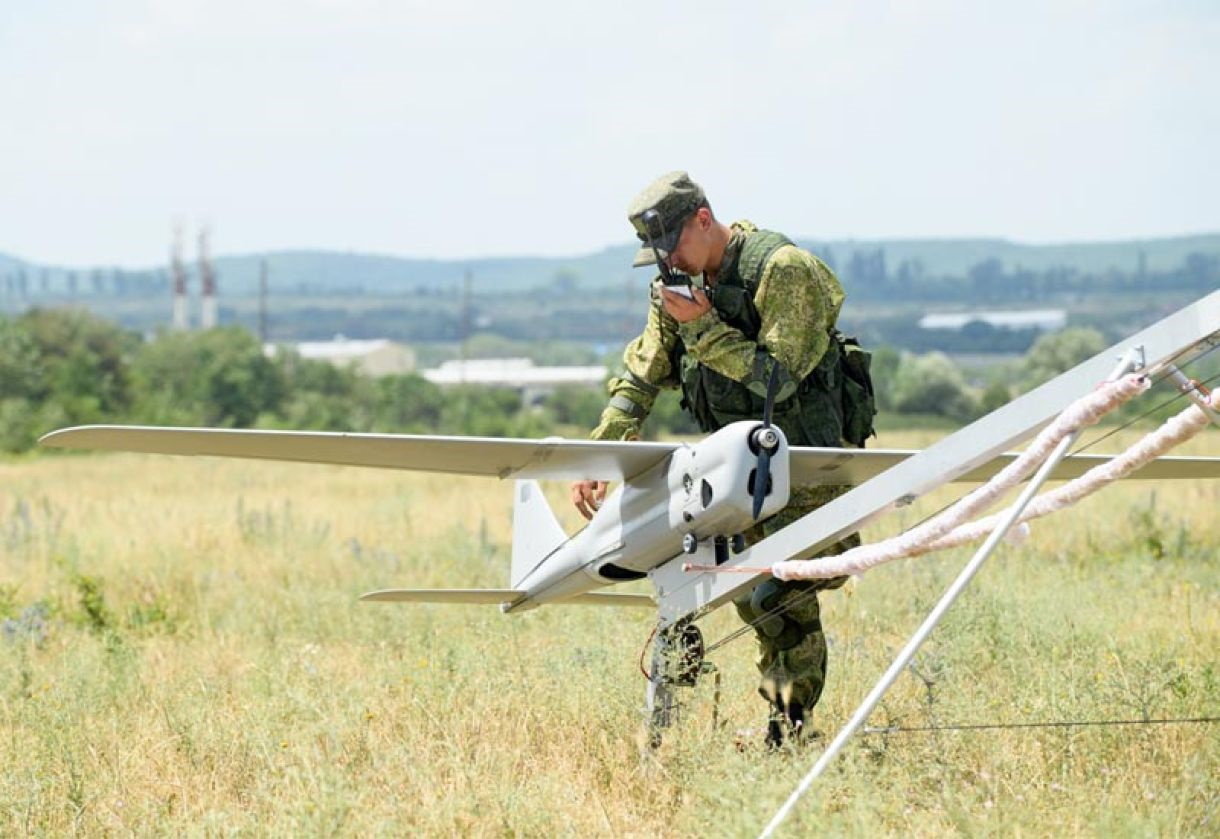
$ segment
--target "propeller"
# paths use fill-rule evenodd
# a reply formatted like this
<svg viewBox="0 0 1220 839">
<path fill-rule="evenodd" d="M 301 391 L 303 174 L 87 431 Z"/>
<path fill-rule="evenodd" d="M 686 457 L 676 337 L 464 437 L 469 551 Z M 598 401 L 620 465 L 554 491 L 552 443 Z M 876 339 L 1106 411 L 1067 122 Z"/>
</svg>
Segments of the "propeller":
<svg viewBox="0 0 1220 839">
<path fill-rule="evenodd" d="M 753 491 L 753 501 L 752 514 L 754 519 L 758 520 L 767 492 L 770 479 L 770 464 L 771 456 L 778 447 L 780 438 L 772 426 L 772 414 L 775 395 L 778 384 L 779 364 L 775 361 L 769 378 L 763 412 L 762 425 L 752 433 L 751 440 L 757 455 L 757 461 Z"/>
</svg>

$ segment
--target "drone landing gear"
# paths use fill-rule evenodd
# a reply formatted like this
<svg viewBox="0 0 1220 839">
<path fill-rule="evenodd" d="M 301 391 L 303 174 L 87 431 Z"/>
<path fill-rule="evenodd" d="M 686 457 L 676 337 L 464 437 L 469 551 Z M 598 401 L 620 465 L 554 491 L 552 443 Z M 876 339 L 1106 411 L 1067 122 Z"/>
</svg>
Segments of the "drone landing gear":
<svg viewBox="0 0 1220 839">
<path fill-rule="evenodd" d="M 705 673 L 716 672 L 716 707 L 719 699 L 719 674 L 711 663 L 704 660 L 705 648 L 701 631 L 692 622 L 680 622 L 667 627 L 659 627 L 655 636 L 647 694 L 648 732 L 648 746 L 654 750 L 661 745 L 663 731 L 678 720 L 680 707 L 676 693 L 677 687 L 694 687 L 699 677 Z"/>
</svg>

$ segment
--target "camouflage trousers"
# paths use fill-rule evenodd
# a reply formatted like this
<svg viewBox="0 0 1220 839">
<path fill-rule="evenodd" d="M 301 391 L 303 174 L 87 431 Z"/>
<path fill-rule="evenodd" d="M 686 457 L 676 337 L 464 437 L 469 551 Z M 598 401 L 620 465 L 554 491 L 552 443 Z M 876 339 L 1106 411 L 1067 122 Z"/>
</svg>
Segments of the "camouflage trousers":
<svg viewBox="0 0 1220 839">
<path fill-rule="evenodd" d="M 767 578 L 748 593 L 736 599 L 734 604 L 741 619 L 754 626 L 758 645 L 756 663 L 761 675 L 759 693 L 771 703 L 797 703 L 809 710 L 819 701 L 824 687 L 827 663 L 827 646 L 821 623 L 817 591 L 842 587 L 848 578 L 838 577 L 826 580 L 784 582 L 774 578 Z M 803 487 L 792 490 L 789 506 L 745 533 L 747 543 L 754 544 L 846 492 L 850 487 Z M 860 544 L 859 534 L 852 534 L 838 542 L 806 557 L 836 555 Z"/>
</svg>

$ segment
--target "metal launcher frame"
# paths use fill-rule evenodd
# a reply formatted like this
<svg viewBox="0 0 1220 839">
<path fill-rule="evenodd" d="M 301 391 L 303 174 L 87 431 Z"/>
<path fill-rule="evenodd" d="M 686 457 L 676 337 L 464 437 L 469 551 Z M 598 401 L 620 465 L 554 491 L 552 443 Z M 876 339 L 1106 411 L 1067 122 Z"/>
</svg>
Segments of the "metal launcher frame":
<svg viewBox="0 0 1220 839">
<path fill-rule="evenodd" d="M 1033 436 L 1085 393 L 1120 370 L 1168 374 L 1178 381 L 1175 363 L 1220 345 L 1220 291 L 1215 291 L 965 427 L 729 559 L 733 567 L 768 569 L 772 564 L 814 552 L 854 532 L 886 512 L 909 503 Z M 673 688 L 693 681 L 701 667 L 702 642 L 690 643 L 695 620 L 755 586 L 762 577 L 738 574 L 692 573 L 682 567 L 693 558 L 683 555 L 651 571 L 649 576 L 656 590 L 659 621 L 648 695 L 654 743 L 659 741 L 659 729 L 671 724 L 676 709 Z M 994 532 L 928 620 L 911 642 L 911 654 L 974 573 L 1011 522 L 1005 521 Z M 1027 502 L 1067 449 L 1062 445 L 1026 488 L 1017 505 Z M 711 546 L 701 546 L 699 563 L 716 565 Z M 656 665 L 673 658 L 676 650 L 679 663 L 669 667 Z M 877 701 L 888 685 L 884 680 L 875 690 Z M 860 708 L 858 726 L 871 708 Z M 834 757 L 829 747 L 822 758 Z M 691 663 L 692 649 L 700 661 Z"/>
</svg>

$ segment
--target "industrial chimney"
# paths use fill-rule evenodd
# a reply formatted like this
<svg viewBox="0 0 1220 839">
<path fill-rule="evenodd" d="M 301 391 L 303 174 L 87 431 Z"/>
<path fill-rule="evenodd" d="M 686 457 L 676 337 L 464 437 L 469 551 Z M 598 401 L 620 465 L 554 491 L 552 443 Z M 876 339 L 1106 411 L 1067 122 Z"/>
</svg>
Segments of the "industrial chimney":
<svg viewBox="0 0 1220 839">
<path fill-rule="evenodd" d="M 216 277 L 210 260 L 208 248 L 209 229 L 205 226 L 201 230 L 198 237 L 198 253 L 202 300 L 201 321 L 201 328 L 205 330 L 215 328 L 217 324 Z"/>
</svg>

